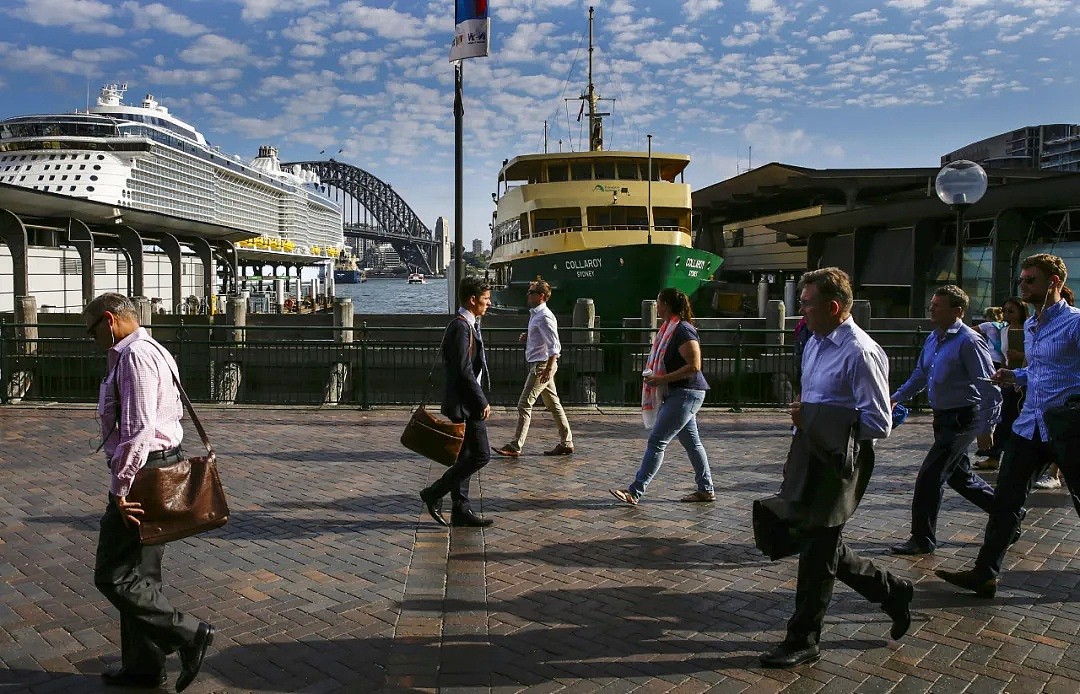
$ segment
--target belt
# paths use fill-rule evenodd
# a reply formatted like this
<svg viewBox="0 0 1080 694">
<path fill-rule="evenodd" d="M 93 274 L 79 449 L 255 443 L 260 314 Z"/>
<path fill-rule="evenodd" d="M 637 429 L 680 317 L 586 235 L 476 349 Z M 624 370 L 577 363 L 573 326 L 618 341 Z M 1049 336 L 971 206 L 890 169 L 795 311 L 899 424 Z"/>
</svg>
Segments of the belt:
<svg viewBox="0 0 1080 694">
<path fill-rule="evenodd" d="M 147 456 L 146 465 L 150 467 L 160 467 L 176 463 L 183 459 L 183 453 L 181 445 L 176 447 L 152 452 Z"/>
</svg>

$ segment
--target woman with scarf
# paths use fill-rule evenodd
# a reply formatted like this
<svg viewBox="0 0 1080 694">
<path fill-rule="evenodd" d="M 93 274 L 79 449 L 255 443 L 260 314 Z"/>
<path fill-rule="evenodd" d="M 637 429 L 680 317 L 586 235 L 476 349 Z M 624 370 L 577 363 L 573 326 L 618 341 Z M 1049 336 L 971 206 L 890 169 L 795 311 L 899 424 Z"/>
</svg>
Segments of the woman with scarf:
<svg viewBox="0 0 1080 694">
<path fill-rule="evenodd" d="M 611 494 L 624 503 L 636 505 L 660 467 L 668 444 L 677 436 L 687 453 L 695 472 L 697 490 L 681 498 L 685 502 L 707 502 L 716 500 L 707 455 L 698 433 L 696 414 L 701 407 L 709 387 L 701 371 L 701 348 L 688 295 L 674 288 L 664 288 L 657 297 L 657 314 L 660 324 L 643 374 L 642 409 L 646 427 L 651 429 L 645 453 L 635 479 L 626 489 L 610 489 Z"/>
</svg>

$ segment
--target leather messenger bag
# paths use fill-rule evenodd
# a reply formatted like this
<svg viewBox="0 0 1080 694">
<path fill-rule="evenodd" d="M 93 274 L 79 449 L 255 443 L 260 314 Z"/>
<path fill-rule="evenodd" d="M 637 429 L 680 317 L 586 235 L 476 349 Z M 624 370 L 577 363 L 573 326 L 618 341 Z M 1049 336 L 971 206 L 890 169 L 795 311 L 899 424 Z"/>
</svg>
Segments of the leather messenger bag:
<svg viewBox="0 0 1080 694">
<path fill-rule="evenodd" d="M 428 375 L 425 395 L 421 403 L 413 413 L 400 439 L 401 444 L 406 448 L 442 465 L 449 467 L 455 463 L 463 445 L 465 429 L 465 424 L 451 422 L 440 418 L 428 411 L 424 404 L 430 395 L 433 384 L 432 378 L 440 357 L 445 340 L 445 331 L 443 340 Z M 472 333 L 470 329 L 469 334 L 469 353 L 472 349 Z M 465 320 L 459 317 L 455 320 Z"/>
<path fill-rule="evenodd" d="M 185 406 L 190 415 L 207 452 L 205 456 L 188 458 L 173 464 L 160 467 L 144 467 L 137 473 L 127 499 L 140 504 L 144 511 L 139 527 L 140 541 L 145 545 L 156 545 L 202 533 L 222 526 L 228 521 L 229 513 L 227 499 L 218 474 L 215 454 L 203 427 L 174 370 L 173 378 Z"/>
</svg>

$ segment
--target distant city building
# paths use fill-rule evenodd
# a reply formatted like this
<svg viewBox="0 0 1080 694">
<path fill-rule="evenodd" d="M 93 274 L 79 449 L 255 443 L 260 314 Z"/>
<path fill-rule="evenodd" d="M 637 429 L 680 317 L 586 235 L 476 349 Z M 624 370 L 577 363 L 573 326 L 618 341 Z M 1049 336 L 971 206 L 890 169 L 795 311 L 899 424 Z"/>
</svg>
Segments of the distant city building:
<svg viewBox="0 0 1080 694">
<path fill-rule="evenodd" d="M 451 234 L 448 220 L 444 217 L 439 217 L 436 222 L 435 229 L 435 236 L 436 244 L 434 248 L 432 261 L 433 269 L 440 274 L 446 271 L 450 263 L 452 256 L 451 252 L 452 242 Z"/>
<path fill-rule="evenodd" d="M 1051 125 L 1028 126 L 972 143 L 940 157 L 942 166 L 954 161 L 964 159 L 971 160 L 985 167 L 1035 169 L 1067 171 L 1080 171 L 1080 125 L 1068 124 L 1049 124 Z"/>
<path fill-rule="evenodd" d="M 379 269 L 390 268 L 394 268 L 402 264 L 400 257 L 390 243 L 379 243 L 370 247 L 365 251 L 364 262 L 365 267 L 369 267 Z"/>
<path fill-rule="evenodd" d="M 482 240 L 478 239 L 474 239 L 472 246 L 472 252 L 478 257 L 482 255 L 483 251 L 483 244 Z"/>
</svg>

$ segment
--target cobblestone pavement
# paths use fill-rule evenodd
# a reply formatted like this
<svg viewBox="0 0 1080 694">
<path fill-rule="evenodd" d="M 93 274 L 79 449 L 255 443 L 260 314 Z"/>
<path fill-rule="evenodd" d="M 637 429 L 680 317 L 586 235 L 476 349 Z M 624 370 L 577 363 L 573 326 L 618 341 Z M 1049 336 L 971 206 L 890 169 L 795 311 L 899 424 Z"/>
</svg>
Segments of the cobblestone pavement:
<svg viewBox="0 0 1080 694">
<path fill-rule="evenodd" d="M 644 446 L 644 431 L 635 412 L 571 411 L 577 449 L 571 457 L 547 458 L 539 453 L 557 441 L 549 415 L 538 411 L 524 457 L 513 463 L 499 458 L 481 473 L 474 504 L 497 521 L 490 529 L 445 531 L 427 518 L 415 493 L 441 471 L 399 447 L 406 411 L 204 409 L 211 437 L 216 442 L 233 515 L 225 529 L 169 545 L 165 559 L 166 582 L 175 605 L 217 625 L 218 637 L 192 692 L 380 691 L 761 692 L 1070 692 L 1080 691 L 1080 570 L 1078 521 L 1063 492 L 1033 493 L 1023 537 L 1010 553 L 998 598 L 988 601 L 961 594 L 934 577 L 932 569 L 962 567 L 974 557 L 985 521 L 978 510 L 947 490 L 938 533 L 944 543 L 935 555 L 915 560 L 887 555 L 887 545 L 906 539 L 912 479 L 930 438 L 929 418 L 916 416 L 878 447 L 878 470 L 845 538 L 859 551 L 916 582 L 915 623 L 902 642 L 888 640 L 888 617 L 839 584 L 826 622 L 820 663 L 790 671 L 763 671 L 755 657 L 780 638 L 793 605 L 795 560 L 768 562 L 752 547 L 750 502 L 777 489 L 786 443 L 786 418 L 778 413 L 708 412 L 699 417 L 719 494 L 715 504 L 677 503 L 693 486 L 692 470 L 677 444 L 639 507 L 620 506 L 606 490 L 630 482 Z M 108 483 L 100 455 L 90 455 L 95 423 L 90 409 L 4 407 L 0 417 L 0 691 L 73 692 L 101 690 L 98 672 L 118 658 L 118 616 L 92 585 L 93 550 Z M 491 442 L 503 444 L 513 430 L 514 416 L 502 411 L 491 421 Z M 180 665 L 170 657 L 170 687 Z"/>
</svg>

